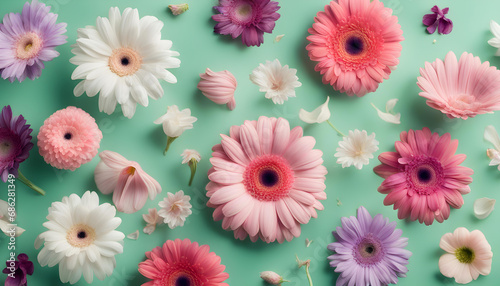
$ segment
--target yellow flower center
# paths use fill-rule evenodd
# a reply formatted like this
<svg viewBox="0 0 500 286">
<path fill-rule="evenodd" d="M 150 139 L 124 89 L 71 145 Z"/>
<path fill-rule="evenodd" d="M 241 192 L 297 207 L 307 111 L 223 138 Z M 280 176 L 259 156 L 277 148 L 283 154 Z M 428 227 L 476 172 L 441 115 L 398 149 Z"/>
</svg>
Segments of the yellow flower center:
<svg viewBox="0 0 500 286">
<path fill-rule="evenodd" d="M 455 255 L 459 262 L 467 264 L 469 264 L 473 262 L 475 258 L 475 254 L 473 250 L 471 248 L 465 247 L 461 247 L 455 251 Z"/>
<path fill-rule="evenodd" d="M 91 227 L 85 224 L 76 224 L 71 227 L 67 232 L 66 238 L 68 243 L 74 247 L 83 248 L 91 245 L 95 241 L 96 237 L 95 230 Z"/>
</svg>

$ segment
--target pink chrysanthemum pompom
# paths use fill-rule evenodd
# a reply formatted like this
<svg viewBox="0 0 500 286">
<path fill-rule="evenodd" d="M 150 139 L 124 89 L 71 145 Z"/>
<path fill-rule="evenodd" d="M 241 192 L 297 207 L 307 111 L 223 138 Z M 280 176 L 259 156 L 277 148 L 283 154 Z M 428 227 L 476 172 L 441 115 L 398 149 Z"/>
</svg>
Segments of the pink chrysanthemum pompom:
<svg viewBox="0 0 500 286">
<path fill-rule="evenodd" d="M 38 143 L 39 151 L 47 163 L 59 169 L 66 169 L 74 171 L 82 165 L 92 160 L 96 155 L 100 146 L 100 141 L 103 136 L 96 123 L 94 118 L 82 109 L 71 106 L 56 112 L 46 119 L 38 135 Z"/>
<path fill-rule="evenodd" d="M 234 93 L 237 86 L 237 82 L 235 77 L 230 72 L 226 70 L 218 72 L 214 72 L 208 68 L 207 68 L 205 73 L 200 74 L 200 81 L 197 86 L 207 98 L 214 102 L 218 104 L 227 104 L 227 106 L 230 110 L 234 109 L 236 105 L 234 97 Z"/>
</svg>

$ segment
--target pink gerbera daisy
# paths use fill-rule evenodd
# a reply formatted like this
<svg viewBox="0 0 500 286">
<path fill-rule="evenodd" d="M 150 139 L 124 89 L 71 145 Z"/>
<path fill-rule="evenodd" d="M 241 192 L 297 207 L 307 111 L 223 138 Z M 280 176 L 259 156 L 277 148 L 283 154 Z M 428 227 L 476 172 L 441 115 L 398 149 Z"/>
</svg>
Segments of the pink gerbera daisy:
<svg viewBox="0 0 500 286">
<path fill-rule="evenodd" d="M 299 237 L 301 230 L 300 224 L 307 224 L 311 217 L 317 217 L 316 210 L 323 210 L 323 205 L 318 201 L 326 199 L 325 186 L 324 182 L 327 171 L 323 165 L 322 152 L 313 148 L 316 140 L 309 136 L 303 137 L 301 126 L 291 130 L 288 121 L 283 118 L 269 118 L 262 116 L 256 121 L 247 121 L 241 126 L 231 126 L 230 137 L 222 135 L 222 143 L 214 146 L 211 161 L 213 166 L 209 171 L 209 182 L 207 186 L 208 206 L 215 208 L 213 216 L 216 221 L 223 220 L 222 228 L 234 230 L 234 237 L 242 240 L 249 236 L 254 243 L 258 238 L 269 243 L 278 240 L 281 244 L 285 239 L 289 241 L 294 237 Z"/>
<path fill-rule="evenodd" d="M 219 0 L 219 6 L 213 6 L 220 14 L 213 15 L 212 19 L 218 22 L 214 28 L 214 32 L 224 35 L 231 35 L 233 39 L 242 36 L 242 42 L 247 46 L 259 46 L 264 42 L 263 33 L 272 33 L 275 26 L 275 21 L 280 18 L 280 14 L 276 12 L 280 9 L 278 2 L 267 0 Z"/>
<path fill-rule="evenodd" d="M 387 195 L 384 200 L 384 205 L 394 205 L 394 209 L 398 209 L 398 219 L 409 218 L 413 221 L 417 219 L 427 225 L 433 224 L 434 219 L 441 223 L 450 216 L 450 206 L 457 209 L 461 207 L 464 202 L 462 195 L 470 192 L 469 185 L 472 181 L 473 170 L 459 165 L 466 159 L 466 155 L 462 154 L 455 155 L 458 145 L 458 140 L 451 140 L 449 132 L 441 136 L 437 133 L 431 133 L 428 127 L 417 131 L 412 130 L 401 132 L 400 137 L 401 141 L 395 141 L 396 152 L 384 152 L 378 156 L 382 164 L 374 168 L 374 172 L 385 179 L 377 191 Z"/>
<path fill-rule="evenodd" d="M 424 69 L 420 69 L 421 77 L 418 77 L 418 85 L 422 91 L 419 95 L 428 99 L 426 104 L 435 109 L 439 110 L 450 118 L 460 118 L 465 119 L 476 116 L 478 114 L 491 113 L 495 110 L 500 110 L 500 71 L 493 66 L 490 66 L 488 62 L 481 63 L 480 59 L 469 53 L 464 52 L 458 62 L 454 53 L 450 51 L 446 56 L 444 62 L 438 58 L 433 64 L 426 62 Z"/>
<path fill-rule="evenodd" d="M 103 136 L 96 123 L 94 118 L 82 109 L 71 106 L 56 112 L 46 119 L 38 135 L 38 144 L 40 155 L 42 155 L 47 163 L 59 169 L 68 169 L 73 171 L 91 160 L 97 154 L 100 142 Z"/>
<path fill-rule="evenodd" d="M 181 240 L 177 239 L 174 241 L 170 240 L 166 241 L 162 247 L 157 247 L 150 251 L 146 252 L 147 259 L 139 264 L 139 272 L 146 277 L 153 280 L 141 285 L 143 286 L 157 286 L 161 285 L 170 286 L 230 286 L 226 283 L 222 283 L 230 276 L 224 272 L 225 266 L 221 264 L 221 258 L 214 253 L 210 252 L 210 247 L 206 245 L 199 246 L 197 242 L 192 242 L 188 239 Z"/>
<path fill-rule="evenodd" d="M 392 15 L 392 10 L 386 7 L 378 0 L 341 0 L 332 2 L 325 6 L 325 11 L 318 12 L 313 25 L 308 31 L 311 35 L 306 38 L 310 41 L 306 48 L 309 52 L 310 59 L 319 63 L 314 68 L 323 75 L 323 83 L 332 85 L 334 89 L 351 95 L 363 96 L 369 92 L 374 92 L 383 79 L 388 79 L 391 71 L 395 69 L 399 62 L 398 58 L 402 49 L 400 42 L 403 40 L 401 27 L 398 23 L 398 18 Z"/>
</svg>

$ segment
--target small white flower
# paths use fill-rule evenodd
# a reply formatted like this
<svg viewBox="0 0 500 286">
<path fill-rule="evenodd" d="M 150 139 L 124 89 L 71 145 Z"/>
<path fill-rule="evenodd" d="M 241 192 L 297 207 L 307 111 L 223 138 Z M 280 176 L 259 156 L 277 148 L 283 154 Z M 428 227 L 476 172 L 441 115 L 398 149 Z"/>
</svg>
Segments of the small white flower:
<svg viewBox="0 0 500 286">
<path fill-rule="evenodd" d="M 500 56 L 500 25 L 494 21 L 492 19 L 490 22 L 490 27 L 491 31 L 494 36 L 494 38 L 490 39 L 488 42 L 489 45 L 498 49 L 496 53 L 495 52 L 495 56 Z"/>
<path fill-rule="evenodd" d="M 490 125 L 485 128 L 484 137 L 485 140 L 493 144 L 494 148 L 495 149 L 487 149 L 487 154 L 488 156 L 491 160 L 488 166 L 492 166 L 499 165 L 498 168 L 500 171 L 500 139 L 498 134 L 495 128 L 491 125 Z"/>
<path fill-rule="evenodd" d="M 370 159 L 374 157 L 373 153 L 379 149 L 378 146 L 379 142 L 375 138 L 375 132 L 368 136 L 366 130 L 360 131 L 356 129 L 354 132 L 350 129 L 348 136 L 344 137 L 342 141 L 339 142 L 339 147 L 336 149 L 337 153 L 333 156 L 338 157 L 337 162 L 338 164 L 342 164 L 343 168 L 353 165 L 358 169 L 362 169 L 362 166 L 368 164 Z"/>
<path fill-rule="evenodd" d="M 147 225 L 148 226 L 144 227 L 143 232 L 147 234 L 150 234 L 154 232 L 156 228 L 157 223 L 158 225 L 163 223 L 163 218 L 158 215 L 157 209 L 149 209 L 147 214 L 143 214 L 143 218 Z"/>
<path fill-rule="evenodd" d="M 193 159 L 197 161 L 195 162 L 199 162 L 201 160 L 201 156 L 200 153 L 195 150 L 189 149 L 185 149 L 183 153 L 181 155 L 183 158 L 182 164 L 186 164 L 190 162 Z"/>
<path fill-rule="evenodd" d="M 11 233 L 11 228 L 9 220 L 12 217 L 8 214 L 11 213 L 8 211 L 9 207 L 8 203 L 6 201 L 0 200 L 0 228 L 4 233 L 6 235 L 10 237 L 12 232 Z M 26 230 L 22 228 L 17 226 L 11 226 L 15 228 L 15 232 L 14 236 L 17 237 L 21 235 L 21 234 Z M 12 218 L 15 220 L 16 216 L 16 214 L 14 211 Z"/>
<path fill-rule="evenodd" d="M 474 215 L 479 219 L 484 219 L 489 216 L 492 211 L 494 210 L 494 206 L 497 200 L 488 198 L 484 197 L 486 198 L 481 198 L 477 199 L 474 203 Z"/>
<path fill-rule="evenodd" d="M 193 123 L 197 121 L 196 117 L 191 116 L 191 111 L 189 108 L 183 109 L 181 112 L 175 104 L 171 106 L 167 107 L 167 113 L 162 116 L 153 122 L 156 124 L 162 124 L 164 132 L 167 136 L 175 138 L 180 136 L 185 130 L 193 128 Z"/>
<path fill-rule="evenodd" d="M 183 13 L 189 9 L 189 5 L 185 3 L 184 4 L 170 5 L 168 5 L 168 7 L 172 12 L 173 15 L 179 15 Z"/>
<path fill-rule="evenodd" d="M 167 193 L 167 197 L 162 201 L 158 203 L 161 209 L 157 212 L 164 220 L 164 224 L 168 224 L 169 228 L 173 229 L 178 226 L 183 226 L 186 219 L 192 212 L 191 209 L 192 205 L 189 203 L 190 197 L 183 194 L 185 193 L 181 190 L 175 194 Z"/>
<path fill-rule="evenodd" d="M 286 65 L 282 67 L 278 59 L 276 59 L 272 62 L 266 60 L 266 64 L 260 64 L 259 67 L 255 68 L 250 75 L 250 79 L 252 82 L 260 87 L 259 91 L 266 92 L 265 98 L 272 99 L 274 104 L 282 104 L 289 99 L 287 97 L 295 97 L 295 88 L 300 87 L 302 84 L 298 81 L 298 77 L 296 75 L 297 70 L 289 67 Z"/>
<path fill-rule="evenodd" d="M 317 123 L 321 123 L 326 121 L 330 119 L 331 114 L 328 107 L 329 99 L 330 99 L 328 96 L 326 102 L 321 105 L 315 109 L 311 112 L 309 112 L 303 109 L 300 109 L 299 114 L 299 118 L 303 121 L 310 124 Z"/>
<path fill-rule="evenodd" d="M 280 275 L 272 271 L 265 271 L 260 273 L 260 277 L 266 282 L 272 285 L 282 285 L 280 284 L 284 282 L 288 282 L 288 281 L 283 279 Z"/>
<path fill-rule="evenodd" d="M 400 124 L 401 122 L 400 123 L 401 114 L 399 113 L 396 114 L 393 109 L 398 101 L 398 99 L 390 99 L 386 104 L 386 112 L 383 112 L 380 110 L 372 103 L 372 105 L 377 111 L 380 118 L 385 121 L 391 123 L 396 124 Z"/>
</svg>

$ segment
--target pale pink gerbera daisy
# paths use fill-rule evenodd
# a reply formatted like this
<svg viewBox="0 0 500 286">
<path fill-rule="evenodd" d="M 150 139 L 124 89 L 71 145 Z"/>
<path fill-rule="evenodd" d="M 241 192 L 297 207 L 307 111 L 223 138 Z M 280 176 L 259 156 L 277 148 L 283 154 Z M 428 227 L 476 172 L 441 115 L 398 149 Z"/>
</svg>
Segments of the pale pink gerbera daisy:
<svg viewBox="0 0 500 286">
<path fill-rule="evenodd" d="M 254 243 L 258 238 L 269 243 L 278 240 L 281 244 L 285 239 L 289 241 L 294 237 L 299 237 L 301 230 L 300 224 L 307 224 L 311 217 L 317 218 L 316 210 L 323 210 L 323 205 L 318 201 L 326 199 L 325 186 L 324 182 L 327 171 L 323 165 L 322 152 L 314 148 L 315 139 L 309 136 L 303 137 L 301 126 L 291 130 L 287 120 L 283 118 L 269 118 L 262 116 L 256 121 L 247 121 L 241 126 L 231 126 L 230 137 L 222 135 L 222 143 L 214 146 L 211 161 L 213 166 L 209 171 L 208 177 L 211 181 L 207 186 L 208 206 L 215 208 L 213 216 L 216 221 L 223 220 L 222 228 L 234 230 L 235 238 L 244 240 L 248 235 Z"/>
<path fill-rule="evenodd" d="M 473 170 L 459 165 L 466 159 L 466 155 L 462 154 L 455 155 L 458 145 L 458 140 L 451 140 L 449 132 L 441 136 L 432 132 L 427 128 L 415 131 L 411 130 L 401 132 L 400 137 L 401 141 L 395 141 L 396 152 L 384 152 L 378 156 L 382 164 L 374 168 L 374 172 L 385 179 L 377 191 L 387 195 L 384 200 L 384 205 L 394 205 L 394 209 L 398 209 L 398 219 L 409 218 L 413 221 L 417 219 L 427 225 L 433 224 L 434 219 L 441 223 L 450 216 L 450 206 L 459 209 L 464 203 L 462 195 L 470 192 L 469 185 L 472 181 Z"/>
<path fill-rule="evenodd" d="M 319 63 L 314 68 L 323 75 L 323 83 L 332 85 L 334 89 L 352 95 L 362 96 L 369 92 L 374 92 L 383 79 L 388 79 L 391 71 L 395 69 L 399 62 L 398 58 L 402 49 L 400 42 L 404 39 L 397 17 L 392 15 L 392 10 L 386 7 L 378 0 L 341 0 L 332 2 L 325 6 L 325 11 L 318 12 L 313 25 L 309 30 L 310 35 L 306 38 L 311 42 L 306 48 L 309 52 L 310 59 Z"/>
<path fill-rule="evenodd" d="M 420 69 L 421 77 L 418 77 L 418 85 L 421 89 L 420 96 L 427 98 L 427 105 L 435 109 L 439 110 L 450 118 L 460 118 L 465 119 L 476 116 L 478 114 L 491 113 L 495 110 L 500 110 L 500 71 L 493 66 L 490 66 L 488 62 L 481 63 L 480 59 L 468 53 L 464 52 L 458 62 L 454 52 L 449 52 L 446 56 L 444 62 L 438 58 L 433 64 L 426 62 L 424 69 Z"/>
<path fill-rule="evenodd" d="M 221 258 L 213 252 L 209 252 L 211 248 L 207 245 L 199 246 L 197 242 L 192 242 L 188 239 L 181 240 L 177 238 L 175 241 L 169 240 L 164 243 L 162 247 L 157 247 L 150 251 L 146 252 L 147 259 L 139 264 L 139 272 L 144 276 L 152 280 L 141 285 L 143 286 L 157 286 L 161 285 L 176 286 L 229 286 L 224 282 L 229 276 L 225 271 L 225 266 L 221 264 Z"/>
<path fill-rule="evenodd" d="M 38 144 L 40 155 L 42 155 L 47 163 L 59 169 L 68 169 L 73 171 L 94 158 L 97 153 L 100 146 L 100 141 L 103 136 L 96 123 L 94 118 L 82 109 L 71 106 L 56 112 L 46 119 L 38 135 Z"/>
</svg>

